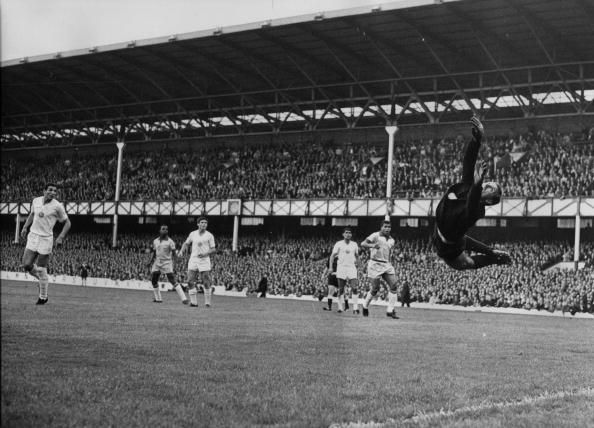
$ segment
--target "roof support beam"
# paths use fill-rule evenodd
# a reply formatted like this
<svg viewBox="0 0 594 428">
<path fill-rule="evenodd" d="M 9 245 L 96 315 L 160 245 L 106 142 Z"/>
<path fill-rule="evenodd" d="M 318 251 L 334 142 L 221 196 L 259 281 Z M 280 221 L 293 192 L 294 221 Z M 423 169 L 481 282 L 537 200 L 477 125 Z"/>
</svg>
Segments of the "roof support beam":
<svg viewBox="0 0 594 428">
<path fill-rule="evenodd" d="M 294 64 L 297 69 L 301 72 L 308 81 L 310 81 L 311 85 L 325 97 L 330 106 L 334 107 L 335 111 L 338 115 L 345 123 L 347 127 L 351 127 L 349 119 L 341 110 L 339 105 L 329 96 L 323 88 L 319 87 L 315 81 L 296 61 L 296 60 L 289 56 L 290 61 Z M 320 122 L 326 114 L 326 111 L 323 116 L 316 124 L 314 128 L 317 128 Z"/>
<path fill-rule="evenodd" d="M 320 67 L 320 62 L 318 58 L 308 53 L 294 44 L 281 40 L 273 36 L 267 30 L 261 30 L 256 32 L 259 37 L 280 47 L 284 51 L 287 56 L 294 56 L 296 55 L 314 65 Z M 319 70 L 326 73 L 331 72 L 343 80 L 349 80 L 342 70 L 328 63 L 324 63 L 322 68 Z"/>
<path fill-rule="evenodd" d="M 366 39 L 370 42 L 373 47 L 380 56 L 388 65 L 391 71 L 395 74 L 398 79 L 404 79 L 402 74 L 393 62 L 379 45 L 375 35 L 371 33 L 366 33 L 365 35 Z M 412 85 L 408 81 L 404 80 L 403 81 L 404 84 L 419 103 L 422 107 L 430 123 L 435 123 L 435 117 L 422 100 Z M 352 23 L 351 19 L 348 21 Z"/>
<path fill-rule="evenodd" d="M 524 52 L 520 52 L 518 48 L 512 43 L 506 39 L 501 37 L 495 32 L 491 31 L 481 22 L 473 18 L 457 4 L 452 2 L 443 3 L 449 11 L 463 22 L 464 22 L 471 28 L 472 28 L 475 34 L 482 34 L 483 36 L 496 41 L 497 45 L 501 46 L 507 50 L 514 58 L 525 58 L 527 54 Z"/>
<path fill-rule="evenodd" d="M 459 95 L 461 95 L 474 115 L 478 115 L 478 112 L 466 93 L 466 92 L 458 82 L 451 74 L 439 56 L 427 42 L 426 44 L 427 48 L 431 53 L 440 65 L 443 70 L 450 78 L 458 90 Z"/>
<path fill-rule="evenodd" d="M 435 72 L 435 64 L 428 61 L 423 57 L 414 51 L 394 40 L 388 39 L 384 36 L 370 28 L 362 24 L 352 17 L 341 19 L 346 22 L 358 32 L 364 40 L 374 41 L 381 47 L 384 52 L 389 51 L 394 53 L 400 58 L 414 61 L 418 66 L 432 74 Z"/>
<path fill-rule="evenodd" d="M 142 66 L 133 61 L 130 60 L 124 56 L 114 52 L 113 55 L 123 62 L 133 67 L 136 71 L 140 75 L 154 87 L 163 95 L 169 100 L 175 104 L 178 110 L 187 113 L 187 110 L 167 91 L 154 79 L 144 70 L 151 70 L 154 72 L 156 72 L 151 65 L 145 63 Z"/>
<path fill-rule="evenodd" d="M 311 26 L 305 26 L 305 29 L 312 33 L 317 38 L 323 42 L 326 48 L 334 58 L 337 63 L 344 69 L 351 79 L 367 96 L 371 102 L 378 106 L 378 111 L 385 114 L 381 106 L 374 97 L 360 81 L 359 79 L 340 57 L 336 54 L 335 49 L 338 49 L 357 59 L 360 62 L 364 62 L 368 59 L 360 55 L 339 43 L 327 37 L 325 37 L 318 32 L 312 29 Z M 357 121 L 353 119 L 349 121 L 349 126 L 351 126 Z"/>
<path fill-rule="evenodd" d="M 401 12 L 397 15 L 402 18 L 406 24 L 413 28 L 413 29 L 427 45 L 431 44 L 438 44 L 445 48 L 449 54 L 455 59 L 455 63 L 459 63 L 462 62 L 463 69 L 470 70 L 476 69 L 477 58 L 470 58 L 458 49 L 442 35 L 438 35 L 412 17 L 412 15 L 404 11 L 399 11 Z M 438 61 L 441 66 L 442 61 Z"/>
<path fill-rule="evenodd" d="M 262 80 L 275 91 L 275 94 L 279 95 L 293 107 L 294 112 L 309 122 L 310 118 L 305 115 L 299 107 L 295 105 L 289 96 L 281 90 L 278 87 L 267 74 L 263 72 L 256 62 L 264 63 L 272 67 L 281 68 L 286 72 L 287 68 L 286 67 L 282 67 L 259 54 L 252 52 L 254 51 L 229 40 L 224 38 L 218 38 L 219 41 L 224 44 L 240 53 L 246 57 L 251 66 Z M 267 119 L 273 128 L 280 126 L 277 120 L 260 108 L 257 105 L 251 97 L 242 97 L 246 100 L 258 111 L 258 113 Z M 290 74 L 294 73 L 292 68 L 290 73 Z"/>
<path fill-rule="evenodd" d="M 513 3 L 509 0 L 506 0 L 511 6 L 515 8 L 522 17 L 530 29 L 536 41 L 546 57 L 548 62 L 553 66 L 558 76 L 563 82 L 564 88 L 573 100 L 572 104 L 579 113 L 581 100 L 579 95 L 567 84 L 564 76 L 556 65 L 555 61 L 542 40 L 538 33 L 548 34 L 561 42 L 564 46 L 566 48 L 573 52 L 576 56 L 581 57 L 576 52 L 573 47 L 567 46 L 567 44 L 563 42 L 563 38 L 551 27 L 545 24 L 527 9 L 521 5 Z"/>
<path fill-rule="evenodd" d="M 594 61 L 580 63 L 542 65 L 531 67 L 516 67 L 497 70 L 489 70 L 478 73 L 457 73 L 453 76 L 475 77 L 477 82 L 482 74 L 487 82 L 489 76 L 496 76 L 509 72 L 511 82 L 518 93 L 530 90 L 538 92 L 544 92 L 553 85 L 562 84 L 570 85 L 581 94 L 581 88 L 589 89 L 594 87 L 594 78 L 591 72 Z M 330 84 L 318 84 L 314 86 L 307 85 L 283 88 L 282 92 L 290 99 L 291 103 L 280 98 L 278 105 L 271 102 L 257 104 L 260 111 L 267 112 L 272 109 L 283 108 L 290 110 L 294 104 L 307 111 L 314 102 L 307 99 L 303 92 L 314 90 L 320 94 L 319 88 L 325 90 L 326 97 L 330 94 L 329 89 L 336 88 L 342 95 L 332 97 L 332 101 L 362 106 L 367 103 L 369 97 L 347 96 L 347 90 L 354 84 L 350 82 Z M 34 114 L 18 114 L 2 117 L 2 128 L 5 133 L 11 129 L 25 129 L 29 127 L 47 127 L 49 123 L 61 126 L 67 126 L 71 117 L 78 121 L 94 126 L 100 126 L 99 119 L 85 119 L 78 114 L 79 109 L 61 110 L 54 110 L 50 107 L 47 112 L 41 112 Z M 155 120 L 162 116 L 152 111 L 151 106 L 158 107 L 172 101 L 154 100 L 107 106 L 92 106 L 87 109 L 105 121 L 114 120 L 119 121 L 128 119 L 148 121 Z M 437 83 L 433 90 L 416 91 L 417 101 L 430 96 L 432 100 L 458 90 L 451 87 L 451 76 L 446 74 L 441 75 L 405 78 L 396 80 L 393 78 L 361 83 L 385 89 L 377 91 L 376 100 L 383 105 L 390 101 L 392 96 L 390 87 L 395 83 L 415 85 L 419 79 L 432 79 Z M 242 96 L 249 97 L 256 95 L 268 96 L 278 94 L 278 90 L 265 88 L 255 91 L 244 91 L 237 85 L 232 93 L 223 93 L 201 96 L 190 95 L 176 100 L 181 102 L 200 101 L 205 107 L 192 108 L 189 112 L 191 118 L 197 115 L 209 116 L 213 113 L 208 111 L 215 107 L 212 103 L 219 103 L 227 106 L 231 110 L 246 109 L 234 99 L 240 100 Z M 490 96 L 489 92 L 497 91 L 503 86 L 497 82 L 489 85 L 480 82 L 478 87 L 465 86 L 465 92 L 475 97 Z M 558 67 L 566 76 L 577 76 L 564 81 L 559 79 L 553 80 L 546 76 L 546 71 L 554 73 Z M 396 94 L 404 102 L 411 94 L 411 90 Z M 172 112 L 167 115 L 173 117 L 183 117 L 179 112 Z M 40 122 L 36 116 L 44 117 L 49 114 L 49 119 Z M 538 79 L 530 78 L 530 69 Z M 510 88 L 507 82 L 502 88 Z M 144 107 L 144 112 L 137 107 Z M 207 102 L 211 103 L 209 108 Z"/>
<path fill-rule="evenodd" d="M 75 75 L 83 78 L 82 83 L 87 88 L 103 102 L 105 106 L 110 106 L 114 104 L 114 102 L 106 97 L 106 95 L 96 89 L 89 82 L 97 81 L 97 77 L 92 75 L 77 68 L 71 65 L 67 65 L 67 62 L 63 61 L 57 61 L 52 64 L 58 69 L 64 71 L 64 70 Z"/>
<path fill-rule="evenodd" d="M 501 72 L 501 75 L 509 87 L 510 92 L 513 93 L 521 108 L 523 112 L 525 117 L 528 117 L 531 113 L 528 107 L 525 103 L 522 96 L 517 93 L 513 84 L 504 72 Z M 475 33 L 475 36 L 485 53 L 489 59 L 497 69 L 501 70 L 501 68 L 492 54 L 486 46 L 479 35 Z"/>
</svg>

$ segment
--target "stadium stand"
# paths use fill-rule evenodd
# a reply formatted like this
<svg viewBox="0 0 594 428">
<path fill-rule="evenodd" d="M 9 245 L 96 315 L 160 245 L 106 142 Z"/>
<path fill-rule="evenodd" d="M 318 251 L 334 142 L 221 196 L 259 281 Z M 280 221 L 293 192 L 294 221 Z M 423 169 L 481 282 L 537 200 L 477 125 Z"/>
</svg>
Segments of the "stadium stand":
<svg viewBox="0 0 594 428">
<path fill-rule="evenodd" d="M 468 306 L 512 307 L 533 310 L 594 313 L 594 242 L 583 242 L 581 251 L 587 267 L 578 271 L 568 270 L 544 272 L 543 268 L 561 259 L 571 248 L 569 244 L 549 241 L 498 243 L 511 252 L 515 263 L 510 267 L 493 267 L 468 273 L 455 271 L 436 260 L 426 241 L 397 239 L 397 272 L 399 282 L 409 281 L 411 301 Z M 240 238 L 238 252 L 231 252 L 231 237 L 216 238 L 219 251 L 212 271 L 215 284 L 233 290 L 255 293 L 262 273 L 268 273 L 270 295 L 319 295 L 324 293 L 325 281 L 323 270 L 334 240 L 328 236 L 278 238 L 266 235 L 252 234 Z M 121 234 L 116 248 L 111 248 L 110 234 L 78 232 L 69 236 L 68 244 L 56 250 L 49 272 L 77 276 L 81 264 L 87 262 L 91 267 L 91 276 L 121 280 L 136 279 L 148 281 L 149 244 L 153 236 L 142 234 Z M 13 235 L 4 231 L 1 235 L 1 270 L 21 272 L 20 259 L 23 244 L 13 244 Z M 185 261 L 179 261 L 175 264 L 179 282 L 185 282 Z M 366 290 L 369 284 L 360 272 L 361 289 Z M 186 237 L 173 235 L 173 239 L 180 245 Z"/>
<path fill-rule="evenodd" d="M 306 143 L 286 145 L 239 146 L 223 150 L 201 147 L 190 153 L 169 150 L 125 153 L 120 200 L 208 200 L 233 198 L 258 199 L 359 198 L 382 198 L 385 194 L 387 148 L 384 143 L 346 146 L 329 142 L 325 144 Z M 489 176 L 501 184 L 506 197 L 549 197 L 594 196 L 594 146 L 591 132 L 557 135 L 540 130 L 524 135 L 488 138 L 482 149 L 481 157 L 489 163 Z M 108 201 L 114 198 L 116 167 L 116 155 L 75 155 L 46 159 L 42 177 L 31 172 L 36 162 L 29 159 L 8 159 L 2 164 L 2 201 L 25 202 L 40 191 L 39 182 L 55 182 L 62 186 L 59 198 L 64 201 Z M 452 139 L 417 141 L 403 141 L 395 145 L 393 185 L 394 196 L 413 198 L 439 196 L 460 174 L 460 155 L 466 138 L 460 137 Z"/>
</svg>

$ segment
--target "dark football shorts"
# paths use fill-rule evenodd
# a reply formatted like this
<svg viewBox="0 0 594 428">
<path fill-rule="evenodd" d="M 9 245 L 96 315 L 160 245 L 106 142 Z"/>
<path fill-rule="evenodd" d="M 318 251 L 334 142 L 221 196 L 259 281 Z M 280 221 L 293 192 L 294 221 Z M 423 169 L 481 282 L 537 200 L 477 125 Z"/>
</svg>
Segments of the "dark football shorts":
<svg viewBox="0 0 594 428">
<path fill-rule="evenodd" d="M 327 284 L 331 286 L 338 287 L 338 282 L 337 278 L 335 274 L 329 274 L 328 276 L 328 280 Z"/>
<path fill-rule="evenodd" d="M 445 260 L 452 260 L 459 256 L 463 252 L 465 248 L 465 240 L 466 239 L 462 238 L 454 243 L 446 243 L 442 241 L 435 231 L 434 233 L 432 241 L 437 255 L 441 258 Z"/>
</svg>

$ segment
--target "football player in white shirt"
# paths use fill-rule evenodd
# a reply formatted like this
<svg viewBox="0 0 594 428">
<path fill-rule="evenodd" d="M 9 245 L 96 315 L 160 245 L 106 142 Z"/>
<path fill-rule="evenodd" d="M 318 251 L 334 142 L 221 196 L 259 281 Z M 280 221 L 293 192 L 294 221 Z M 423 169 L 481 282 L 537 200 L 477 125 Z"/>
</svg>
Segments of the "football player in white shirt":
<svg viewBox="0 0 594 428">
<path fill-rule="evenodd" d="M 391 224 L 389 220 L 384 220 L 382 224 L 379 232 L 374 232 L 361 243 L 361 246 L 370 249 L 370 257 L 368 262 L 367 273 L 368 278 L 371 279 L 371 289 L 368 293 L 363 304 L 363 316 L 368 316 L 369 305 L 372 299 L 376 296 L 380 286 L 380 280 L 383 279 L 388 284 L 389 288 L 387 312 L 387 316 L 396 319 L 395 307 L 397 303 L 397 288 L 395 270 L 391 263 L 393 249 L 395 244 L 394 239 L 390 236 Z"/>
<path fill-rule="evenodd" d="M 210 255 L 216 253 L 215 241 L 213 235 L 207 231 L 208 221 L 205 217 L 200 217 L 197 221 L 198 229 L 190 233 L 183 245 L 178 256 L 183 257 L 188 247 L 191 246 L 191 254 L 188 263 L 188 284 L 191 306 L 197 307 L 197 282 L 203 286 L 204 290 L 205 305 L 210 308 L 212 291 L 210 278 L 211 264 Z"/>
<path fill-rule="evenodd" d="M 331 253 L 330 258 L 329 265 L 333 265 L 336 258 L 337 262 L 336 275 L 338 283 L 338 297 L 339 313 L 344 310 L 344 301 L 345 287 L 347 283 L 353 291 L 354 301 L 353 312 L 358 314 L 358 298 L 356 292 L 358 282 L 357 267 L 359 263 L 359 248 L 356 242 L 352 241 L 352 230 L 348 227 L 343 230 L 343 240 L 336 242 Z"/>
<path fill-rule="evenodd" d="M 26 272 L 38 279 L 39 285 L 39 297 L 36 305 L 44 305 L 48 300 L 48 278 L 47 267 L 54 244 L 57 246 L 62 244 L 65 237 L 71 227 L 70 221 L 65 211 L 63 204 L 56 200 L 57 188 L 55 184 L 49 183 L 45 186 L 44 195 L 33 200 L 30 212 L 21 231 L 21 239 L 27 239 L 26 247 L 22 259 L 22 264 Z M 64 224 L 61 232 L 54 241 L 53 230 L 56 220 Z M 31 229 L 27 234 L 30 225 Z"/>
<path fill-rule="evenodd" d="M 168 235 L 168 225 L 161 225 L 159 232 L 159 237 L 153 241 L 152 246 L 151 258 L 148 264 L 151 268 L 151 282 L 153 286 L 154 298 L 153 302 L 158 303 L 162 303 L 162 298 L 159 288 L 158 281 L 162 273 L 165 274 L 168 280 L 179 296 L 183 304 L 188 304 L 188 301 L 182 288 L 181 284 L 176 284 L 175 276 L 173 267 L 176 254 L 176 248 L 175 243 Z"/>
</svg>

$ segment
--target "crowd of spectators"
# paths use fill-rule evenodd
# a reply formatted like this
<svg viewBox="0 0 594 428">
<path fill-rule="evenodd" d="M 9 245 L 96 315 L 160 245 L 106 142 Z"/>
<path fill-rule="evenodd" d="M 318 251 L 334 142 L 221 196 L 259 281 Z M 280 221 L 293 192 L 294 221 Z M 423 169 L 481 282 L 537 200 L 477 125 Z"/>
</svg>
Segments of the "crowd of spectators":
<svg viewBox="0 0 594 428">
<path fill-rule="evenodd" d="M 234 198 L 253 199 L 364 198 L 381 198 L 385 195 L 387 148 L 383 142 L 354 145 L 344 145 L 329 141 L 324 143 L 283 143 L 263 145 L 245 145 L 222 150 L 217 147 L 198 145 L 190 151 L 181 152 L 171 149 L 148 152 L 124 152 L 120 200 L 208 200 Z M 594 142 L 590 134 L 580 137 L 536 131 L 527 134 L 510 137 L 486 137 L 480 155 L 490 165 L 487 179 L 498 181 L 503 187 L 504 195 L 519 197 L 551 197 L 594 196 Z M 65 157 L 51 157 L 44 159 L 44 168 L 39 168 L 38 161 L 10 158 L 3 161 L 1 175 L 1 200 L 7 202 L 28 202 L 41 192 L 41 183 L 54 182 L 61 186 L 59 198 L 64 201 L 108 201 L 114 199 L 117 161 L 114 149 L 114 155 L 85 155 L 75 152 Z M 397 141 L 394 151 L 393 195 L 406 198 L 438 196 L 451 184 L 459 180 L 463 148 L 468 136 L 458 138 L 417 141 Z"/>
<path fill-rule="evenodd" d="M 513 265 L 503 267 L 493 266 L 474 271 L 459 272 L 451 269 L 436 259 L 426 240 L 399 240 L 397 241 L 395 265 L 399 284 L 408 285 L 412 302 L 474 306 L 510 307 L 538 310 L 594 313 L 594 242 L 583 242 L 581 248 L 582 258 L 586 265 L 582 270 L 543 270 L 571 251 L 570 243 L 548 242 L 510 242 L 498 244 L 510 252 L 514 261 Z M 261 235 L 246 235 L 239 240 L 239 251 L 231 252 L 231 237 L 217 237 L 218 253 L 214 256 L 213 271 L 214 284 L 228 289 L 255 293 L 262 276 L 267 275 L 270 295 L 311 295 L 323 297 L 326 289 L 325 269 L 329 252 L 337 238 L 323 235 L 300 237 L 277 237 Z M 57 249 L 52 257 L 49 273 L 78 276 L 83 262 L 91 267 L 90 276 L 124 281 L 129 279 L 149 281 L 150 244 L 154 236 L 138 234 L 120 236 L 117 248 L 112 248 L 110 234 L 77 232 L 68 236 L 66 245 Z M 1 250 L 0 268 L 7 271 L 22 271 L 20 266 L 23 244 L 13 244 L 13 234 L 4 231 L 0 236 Z M 186 260 L 176 260 L 175 267 L 178 279 L 183 284 L 186 279 Z M 361 269 L 359 292 L 361 296 L 370 286 Z M 185 237 L 172 235 L 172 239 L 180 246 Z M 368 256 L 363 252 L 363 265 Z"/>
</svg>

